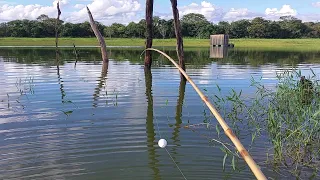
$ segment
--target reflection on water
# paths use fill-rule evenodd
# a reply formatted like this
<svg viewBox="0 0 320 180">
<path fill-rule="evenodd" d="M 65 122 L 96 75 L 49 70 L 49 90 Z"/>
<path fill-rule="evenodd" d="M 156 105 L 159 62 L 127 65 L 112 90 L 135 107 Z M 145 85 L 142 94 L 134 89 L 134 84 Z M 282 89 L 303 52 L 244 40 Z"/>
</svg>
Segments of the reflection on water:
<svg viewBox="0 0 320 180">
<path fill-rule="evenodd" d="M 147 107 L 146 129 L 147 137 L 147 143 L 149 159 L 149 165 L 153 172 L 153 178 L 156 179 L 161 179 L 160 172 L 158 166 L 159 160 L 156 158 L 160 157 L 156 154 L 156 135 L 159 137 L 159 136 L 160 135 L 155 133 L 155 128 L 153 110 L 153 104 L 152 85 L 152 75 L 151 71 L 146 68 L 144 70 L 145 74 L 145 78 L 146 94 L 148 106 Z"/>
<path fill-rule="evenodd" d="M 0 113 L 0 179 L 131 179 L 182 179 L 181 175 L 165 151 L 157 146 L 160 133 L 168 142 L 168 150 L 188 179 L 222 179 L 226 177 L 233 179 L 253 179 L 252 174 L 244 162 L 240 160 L 240 165 L 244 170 L 234 173 L 228 163 L 224 173 L 222 166 L 223 153 L 218 146 L 209 146 L 208 139 L 182 127 L 189 123 L 194 124 L 202 123 L 205 119 L 203 113 L 206 109 L 196 93 L 185 81 L 181 81 L 179 72 L 172 67 L 168 61 L 158 54 L 153 53 L 154 65 L 151 71 L 144 71 L 141 55 L 142 49 L 108 49 L 111 59 L 110 64 L 101 64 L 99 51 L 95 49 L 79 49 L 81 58 L 74 67 L 76 60 L 71 49 L 62 49 L 58 66 L 55 62 L 55 49 L 1 49 L 0 54 Z M 319 76 L 320 52 L 284 52 L 229 49 L 227 58 L 210 60 L 210 49 L 204 49 L 186 49 L 187 71 L 202 90 L 210 97 L 217 91 L 216 83 L 222 90 L 222 94 L 228 94 L 231 88 L 238 90 L 242 89 L 244 97 L 250 98 L 253 94 L 253 90 L 250 86 L 250 77 L 261 78 L 266 87 L 275 87 L 275 72 L 280 72 L 293 66 L 301 68 L 304 75 L 311 66 Z M 267 149 L 271 144 L 264 135 L 250 151 L 268 177 L 285 179 L 264 165 Z M 196 130 L 211 138 L 218 138 L 214 130 L 200 127 Z M 247 148 L 251 143 L 251 139 L 243 135 L 241 139 Z M 169 55 L 176 57 L 175 49 L 164 49 Z"/>
<path fill-rule="evenodd" d="M 270 51 L 254 50 L 248 49 L 226 48 L 216 48 L 189 49 L 186 49 L 185 53 L 186 55 L 186 64 L 203 67 L 205 65 L 209 65 L 213 60 L 209 58 L 215 55 L 215 58 L 224 57 L 222 60 L 217 61 L 218 64 L 236 64 L 256 66 L 274 63 L 281 65 L 286 64 L 295 66 L 302 63 L 316 63 L 320 61 L 320 52 L 315 51 L 313 52 L 306 52 Z M 50 49 L 23 49 L 13 48 L 11 49 L 1 49 L 0 54 L 4 61 L 28 64 L 43 64 L 49 66 L 55 65 L 55 52 Z M 141 55 L 142 49 L 109 49 L 108 51 L 110 58 L 117 61 L 130 60 L 131 63 L 137 63 L 142 64 Z M 100 63 L 100 52 L 96 49 L 79 49 L 79 56 L 82 62 L 94 63 L 95 64 Z M 72 49 L 60 49 L 60 66 L 67 62 L 71 62 L 75 63 L 76 59 Z M 153 52 L 153 59 L 157 60 L 153 63 L 158 66 L 171 65 L 170 62 L 157 53 Z M 177 59 L 175 49 L 164 49 L 162 50 L 175 59 Z"/>
<path fill-rule="evenodd" d="M 108 71 L 108 62 L 104 62 L 103 60 L 102 65 L 101 76 L 99 77 L 97 81 L 98 82 L 97 84 L 97 88 L 96 86 L 95 91 L 93 95 L 93 107 L 97 107 L 98 106 L 97 102 L 100 95 L 100 94 L 102 87 L 105 87 L 107 73 Z"/>
<path fill-rule="evenodd" d="M 179 147 L 180 146 L 179 141 L 179 134 L 182 122 L 182 113 L 184 101 L 185 91 L 186 85 L 186 81 L 185 79 L 181 79 L 180 81 L 179 90 L 179 94 L 176 107 L 176 114 L 175 119 L 176 121 L 174 127 L 172 135 L 172 139 L 175 146 L 175 147 Z M 173 148 L 174 154 L 176 154 L 176 148 Z"/>
<path fill-rule="evenodd" d="M 228 49 L 230 48 L 226 47 L 217 47 L 211 46 L 210 49 L 210 58 L 214 58 L 219 59 L 227 58 L 228 54 Z"/>
</svg>

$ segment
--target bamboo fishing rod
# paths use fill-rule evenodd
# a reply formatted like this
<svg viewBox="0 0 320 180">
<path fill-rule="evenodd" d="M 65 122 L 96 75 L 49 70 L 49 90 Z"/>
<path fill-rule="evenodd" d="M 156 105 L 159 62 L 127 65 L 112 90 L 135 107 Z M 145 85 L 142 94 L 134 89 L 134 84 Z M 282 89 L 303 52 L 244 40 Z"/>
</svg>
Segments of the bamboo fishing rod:
<svg viewBox="0 0 320 180">
<path fill-rule="evenodd" d="M 233 132 L 232 130 L 225 121 L 216 109 L 210 102 L 208 99 L 197 86 L 193 81 L 181 67 L 169 56 L 165 53 L 157 49 L 152 48 L 148 48 L 144 51 L 155 51 L 161 54 L 171 61 L 175 66 L 192 86 L 198 94 L 200 97 L 205 103 L 217 120 L 223 129 L 225 133 L 233 143 L 245 161 L 248 165 L 255 176 L 258 180 L 265 180 L 267 179 L 259 167 L 245 148 L 237 137 Z"/>
</svg>

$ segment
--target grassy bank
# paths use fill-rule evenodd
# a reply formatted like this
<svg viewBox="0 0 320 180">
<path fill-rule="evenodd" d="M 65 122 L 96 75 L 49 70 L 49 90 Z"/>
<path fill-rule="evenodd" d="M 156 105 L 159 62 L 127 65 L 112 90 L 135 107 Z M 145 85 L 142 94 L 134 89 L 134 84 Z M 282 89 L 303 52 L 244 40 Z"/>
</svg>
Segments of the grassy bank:
<svg viewBox="0 0 320 180">
<path fill-rule="evenodd" d="M 288 50 L 320 50 L 320 39 L 232 39 L 230 43 L 234 43 L 237 48 L 252 48 Z M 55 38 L 0 38 L 0 46 L 54 46 Z M 108 46 L 144 46 L 144 39 L 130 38 L 111 38 L 113 39 L 106 38 L 106 42 Z M 59 43 L 62 46 L 71 46 L 74 42 L 78 46 L 94 46 L 98 45 L 96 38 L 60 38 Z M 184 43 L 185 47 L 209 47 L 209 39 L 191 39 L 185 38 Z M 175 46 L 175 39 L 155 39 L 153 45 L 156 46 Z"/>
</svg>

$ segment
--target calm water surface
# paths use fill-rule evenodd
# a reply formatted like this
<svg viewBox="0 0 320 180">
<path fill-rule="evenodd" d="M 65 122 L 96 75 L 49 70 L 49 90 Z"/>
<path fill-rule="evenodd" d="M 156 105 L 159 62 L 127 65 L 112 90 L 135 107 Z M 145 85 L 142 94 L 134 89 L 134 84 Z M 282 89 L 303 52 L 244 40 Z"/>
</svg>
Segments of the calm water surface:
<svg viewBox="0 0 320 180">
<path fill-rule="evenodd" d="M 222 167 L 223 154 L 219 145 L 210 143 L 208 139 L 219 138 L 215 129 L 200 125 L 192 130 L 183 127 L 189 124 L 201 124 L 209 112 L 191 86 L 180 81 L 180 74 L 162 57 L 154 53 L 154 65 L 151 72 L 145 72 L 140 59 L 141 49 L 112 49 L 108 51 L 111 57 L 107 72 L 102 70 L 99 51 L 95 49 L 80 49 L 81 58 L 75 67 L 75 59 L 71 49 L 61 50 L 61 60 L 58 69 L 55 62 L 55 49 L 21 49 L 7 48 L 0 51 L 0 179 L 184 179 L 165 150 L 158 147 L 157 142 L 161 137 L 168 140 L 167 148 L 173 158 L 188 179 L 254 179 L 253 175 L 241 159 L 238 165 L 240 172 L 232 172 L 231 159 L 227 159 L 225 172 Z M 249 99 L 254 96 L 254 89 L 249 87 L 251 77 L 258 79 L 262 77 L 262 83 L 271 88 L 275 86 L 277 73 L 293 67 L 300 68 L 305 75 L 309 73 L 308 69 L 313 68 L 318 76 L 320 69 L 320 52 L 284 52 L 245 50 L 234 49 L 215 56 L 225 55 L 224 59 L 210 59 L 210 49 L 186 49 L 187 72 L 209 97 L 217 92 L 216 83 L 220 86 L 224 95 L 228 94 L 232 88 L 238 91 L 243 90 L 243 96 Z M 271 145 L 265 132 L 249 150 L 267 176 L 277 179 L 289 179 L 273 171 L 271 167 L 265 164 L 266 154 Z M 248 138 L 243 132 L 240 138 L 247 149 L 251 142 L 251 134 Z M 174 49 L 165 51 L 175 57 Z M 211 116 L 213 128 L 217 122 Z M 224 136 L 220 135 L 223 141 L 230 143 Z"/>
</svg>

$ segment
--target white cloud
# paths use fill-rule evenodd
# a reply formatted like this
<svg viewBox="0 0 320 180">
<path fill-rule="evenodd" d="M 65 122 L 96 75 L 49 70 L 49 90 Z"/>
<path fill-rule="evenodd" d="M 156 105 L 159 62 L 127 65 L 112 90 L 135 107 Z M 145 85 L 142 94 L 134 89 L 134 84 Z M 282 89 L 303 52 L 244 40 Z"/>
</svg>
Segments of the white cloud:
<svg viewBox="0 0 320 180">
<path fill-rule="evenodd" d="M 210 3 L 211 2 L 202 1 L 201 4 L 193 3 L 190 4 L 186 6 L 179 7 L 180 15 L 181 16 L 191 13 L 198 13 L 202 14 L 210 21 L 215 22 L 219 20 L 223 17 L 224 14 L 222 8 L 220 8 Z"/>
<path fill-rule="evenodd" d="M 250 11 L 246 8 L 234 9 L 236 8 L 231 8 L 229 12 L 228 12 L 224 15 L 223 20 L 230 21 L 234 21 L 242 19 L 252 19 L 258 16 L 261 16 L 261 14 L 252 12 Z"/>
<path fill-rule="evenodd" d="M 265 11 L 265 16 L 264 18 L 272 20 L 279 20 L 279 17 L 284 16 L 293 16 L 297 18 L 302 20 L 303 22 L 314 21 L 312 22 L 319 21 L 320 21 L 320 14 L 318 13 L 309 13 L 303 14 L 299 13 L 289 5 L 283 5 L 281 9 L 279 10 L 276 8 L 267 8 Z M 320 1 L 319 4 L 320 6 Z"/>
<path fill-rule="evenodd" d="M 105 24 L 110 24 L 115 22 L 122 23 L 127 23 L 131 21 L 137 21 L 141 19 L 143 17 L 139 17 L 138 14 L 141 10 L 141 4 L 136 0 L 107 0 L 109 1 L 101 0 L 93 0 L 91 4 L 88 5 L 89 8 L 93 15 L 95 20 L 101 22 Z M 88 20 L 87 10 L 86 7 L 84 7 L 78 11 L 72 12 L 70 16 L 66 19 L 67 21 L 76 22 L 83 22 L 84 20 Z M 80 4 L 76 7 L 80 7 L 81 5 Z"/>
<path fill-rule="evenodd" d="M 60 0 L 60 4 L 62 12 L 61 20 L 74 23 L 87 21 L 88 17 L 86 7 L 87 4 L 96 20 L 106 25 L 112 24 L 114 22 L 126 24 L 132 21 L 137 22 L 144 18 L 144 3 L 140 0 L 72 0 L 73 5 L 69 4 L 70 0 Z M 200 3 L 192 3 L 188 5 L 178 7 L 180 13 L 180 17 L 189 13 L 199 13 L 204 15 L 208 21 L 216 23 L 220 21 L 235 21 L 241 19 L 251 19 L 257 16 L 273 20 L 278 20 L 280 16 L 291 15 L 301 19 L 304 21 L 319 21 L 320 19 L 319 13 L 317 14 L 298 14 L 296 10 L 289 5 L 283 5 L 280 9 L 274 8 L 267 8 L 264 13 L 259 13 L 252 11 L 247 8 L 241 8 L 237 9 L 231 8 L 228 12 L 222 8 L 215 5 L 209 1 L 203 1 Z M 42 14 L 46 14 L 50 17 L 56 17 L 57 12 L 56 7 L 57 0 L 51 0 L 53 6 L 47 5 L 48 6 L 38 4 L 22 5 L 15 4 L 6 0 L 0 0 L 0 22 L 5 21 L 9 21 L 19 19 L 35 19 Z M 157 9 L 155 5 L 154 9 L 155 11 L 154 15 L 159 16 L 164 19 L 172 19 L 172 12 L 170 7 L 164 12 L 156 12 Z M 320 7 L 320 2 L 315 2 L 312 6 Z"/>
<path fill-rule="evenodd" d="M 7 4 L 11 4 L 9 5 L 17 4 L 15 2 L 11 2 L 2 0 L 0 0 L 0 5 Z"/>
<path fill-rule="evenodd" d="M 320 9 L 320 1 L 318 2 L 313 3 L 311 4 L 315 7 L 319 7 Z"/>
<path fill-rule="evenodd" d="M 0 7 L 0 21 L 9 21 L 19 19 L 36 19 L 39 15 L 43 14 L 47 14 L 51 17 L 56 16 L 57 12 L 56 6 L 57 0 L 54 0 L 52 6 L 44 6 L 37 4 L 25 5 L 13 5 L 5 4 L 1 6 Z M 62 9 L 64 5 L 68 4 L 68 0 L 61 0 L 60 3 Z"/>
<path fill-rule="evenodd" d="M 53 5 L 55 8 L 58 2 L 59 1 L 59 5 L 62 6 L 60 5 L 64 5 L 68 4 L 68 0 L 58 0 L 54 0 Z"/>
<path fill-rule="evenodd" d="M 77 4 L 73 7 L 77 9 L 82 9 L 86 7 L 84 4 Z"/>
<path fill-rule="evenodd" d="M 272 17 L 289 16 L 295 16 L 297 15 L 297 11 L 294 9 L 292 9 L 290 5 L 283 5 L 281 9 L 279 10 L 276 8 L 267 8 L 265 11 L 265 15 L 268 17 Z"/>
<path fill-rule="evenodd" d="M 312 14 L 301 14 L 297 15 L 297 18 L 302 20 L 304 22 L 316 22 L 318 21 L 319 23 L 320 19 L 320 15 L 319 13 L 316 13 Z"/>
<path fill-rule="evenodd" d="M 180 14 L 181 16 L 185 15 L 189 13 L 199 13 L 204 15 L 207 19 L 208 20 L 212 22 L 218 22 L 222 20 L 227 21 L 233 21 L 241 19 L 251 19 L 257 16 L 261 16 L 261 14 L 250 11 L 246 8 L 242 8 L 238 9 L 232 8 L 227 12 L 225 12 L 222 8 L 218 7 L 211 3 L 206 1 L 202 1 L 201 4 L 193 3 L 189 4 L 191 5 L 184 6 L 180 8 Z"/>
</svg>

